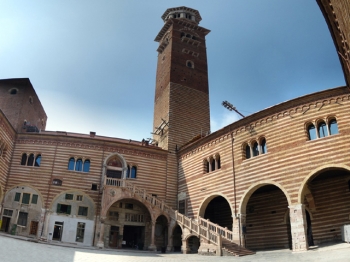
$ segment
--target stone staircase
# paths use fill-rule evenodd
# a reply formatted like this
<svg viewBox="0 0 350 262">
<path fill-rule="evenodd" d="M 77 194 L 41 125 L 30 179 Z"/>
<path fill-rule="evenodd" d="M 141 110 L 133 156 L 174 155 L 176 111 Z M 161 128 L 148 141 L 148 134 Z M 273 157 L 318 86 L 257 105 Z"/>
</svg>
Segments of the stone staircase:
<svg viewBox="0 0 350 262">
<path fill-rule="evenodd" d="M 147 193 L 146 190 L 135 186 L 133 183 L 125 179 L 108 178 L 106 177 L 104 182 L 105 186 L 112 186 L 125 188 L 145 201 L 149 203 L 154 207 L 158 208 L 164 212 L 165 212 L 180 225 L 184 228 L 189 229 L 191 233 L 205 239 L 211 243 L 221 248 L 223 252 L 229 255 L 240 256 L 254 254 L 256 253 L 245 248 L 234 242 L 233 237 L 233 232 L 214 223 L 210 221 L 200 217 L 196 220 L 179 213 L 167 205 L 163 201 L 152 195 Z"/>
</svg>

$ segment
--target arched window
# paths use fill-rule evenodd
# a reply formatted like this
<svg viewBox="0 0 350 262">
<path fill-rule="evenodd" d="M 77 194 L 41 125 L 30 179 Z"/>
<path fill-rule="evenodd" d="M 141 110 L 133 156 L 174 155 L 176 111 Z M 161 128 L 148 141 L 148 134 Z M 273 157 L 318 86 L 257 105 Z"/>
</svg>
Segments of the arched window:
<svg viewBox="0 0 350 262">
<path fill-rule="evenodd" d="M 261 153 L 263 154 L 267 153 L 267 149 L 266 140 L 265 138 L 261 140 Z"/>
<path fill-rule="evenodd" d="M 75 166 L 75 160 L 73 157 L 69 159 L 68 168 L 68 170 L 74 170 Z"/>
<path fill-rule="evenodd" d="M 252 150 L 253 152 L 253 156 L 258 156 L 259 155 L 259 151 L 258 144 L 257 142 L 254 142 Z"/>
<path fill-rule="evenodd" d="M 315 126 L 313 124 L 309 124 L 308 129 L 308 134 L 309 140 L 313 140 L 317 138 L 316 133 Z"/>
<path fill-rule="evenodd" d="M 192 68 L 193 68 L 193 63 L 191 61 L 187 61 L 187 67 Z"/>
<path fill-rule="evenodd" d="M 84 162 L 83 168 L 83 172 L 89 172 L 90 168 L 90 160 L 88 159 L 87 158 Z"/>
<path fill-rule="evenodd" d="M 34 162 L 34 154 L 30 154 L 28 158 L 27 166 L 33 166 Z"/>
<path fill-rule="evenodd" d="M 319 138 L 320 138 L 324 137 L 328 135 L 326 123 L 325 125 L 325 121 L 324 123 L 323 121 L 319 123 L 318 126 L 318 130 Z"/>
<path fill-rule="evenodd" d="M 27 161 L 27 155 L 25 152 L 23 155 L 22 153 L 21 165 L 26 165 Z"/>
<path fill-rule="evenodd" d="M 126 177 L 129 178 L 130 178 L 130 167 L 131 166 L 127 165 L 127 172 Z"/>
<path fill-rule="evenodd" d="M 216 155 L 217 168 L 220 169 L 221 167 L 221 162 L 220 155 Z"/>
<path fill-rule="evenodd" d="M 206 173 L 209 173 L 210 168 L 209 167 L 209 162 L 206 160 L 204 160 L 204 164 Z"/>
<path fill-rule="evenodd" d="M 137 167 L 136 166 L 132 166 L 131 171 L 130 178 L 136 178 L 137 174 Z"/>
<path fill-rule="evenodd" d="M 41 154 L 37 155 L 35 159 L 35 164 L 33 165 L 39 167 L 41 163 L 41 155 L 39 155 Z"/>
<path fill-rule="evenodd" d="M 215 171 L 215 159 L 212 158 L 211 161 L 211 171 Z"/>
<path fill-rule="evenodd" d="M 82 171 L 82 166 L 83 164 L 82 159 L 77 159 L 75 167 L 75 171 Z"/>
<path fill-rule="evenodd" d="M 336 119 L 332 119 L 329 123 L 329 127 L 330 135 L 338 134 L 339 133 L 338 129 L 338 125 Z"/>
<path fill-rule="evenodd" d="M 251 158 L 251 154 L 250 147 L 251 146 L 247 145 L 245 147 L 245 153 L 246 159 L 250 159 Z"/>
</svg>

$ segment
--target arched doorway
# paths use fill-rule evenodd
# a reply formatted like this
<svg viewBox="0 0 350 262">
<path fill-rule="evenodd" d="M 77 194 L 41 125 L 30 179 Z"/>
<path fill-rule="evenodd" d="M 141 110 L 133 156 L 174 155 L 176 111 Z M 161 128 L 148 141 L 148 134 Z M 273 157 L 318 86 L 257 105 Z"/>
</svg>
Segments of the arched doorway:
<svg viewBox="0 0 350 262">
<path fill-rule="evenodd" d="M 336 167 L 327 167 L 316 172 L 308 178 L 304 184 L 299 197 L 301 202 L 309 212 L 306 212 L 306 216 L 307 232 L 309 245 L 318 245 L 326 242 L 331 243 L 341 241 L 341 230 L 342 226 L 349 223 L 350 205 L 349 207 L 350 195 L 350 188 L 349 184 L 350 176 L 350 171 L 344 168 Z"/>
<path fill-rule="evenodd" d="M 181 252 L 182 244 L 182 230 L 180 226 L 178 225 L 176 225 L 173 231 L 173 242 L 174 252 Z"/>
<path fill-rule="evenodd" d="M 108 210 L 105 222 L 105 246 L 112 248 L 136 249 L 143 250 L 151 243 L 151 217 L 149 211 L 143 204 L 136 200 L 132 199 L 124 199 L 115 202 Z"/>
<path fill-rule="evenodd" d="M 200 247 L 200 242 L 199 238 L 195 236 L 192 236 L 187 239 L 187 253 L 198 253 L 199 245 Z"/>
<path fill-rule="evenodd" d="M 226 227 L 230 230 L 232 230 L 232 226 L 233 222 L 231 209 L 230 205 L 226 199 L 224 197 L 220 196 L 215 196 L 206 200 L 202 205 L 199 215 L 206 219 L 208 219 L 212 222 L 222 227 Z"/>
<path fill-rule="evenodd" d="M 163 215 L 161 215 L 157 218 L 155 228 L 155 244 L 157 248 L 158 252 L 159 251 L 163 248 L 167 247 L 168 237 L 168 221 L 166 217 Z"/>
<path fill-rule="evenodd" d="M 292 246 L 291 241 L 291 235 L 289 223 L 289 218 L 286 219 L 286 215 L 289 216 L 288 201 L 283 191 L 277 186 L 270 184 L 266 185 L 266 184 L 254 189 L 255 190 L 250 196 L 248 201 L 244 200 L 246 203 L 246 223 L 242 225 L 242 232 L 245 237 L 245 246 L 250 249 L 255 250 L 283 248 L 289 248 Z"/>
</svg>

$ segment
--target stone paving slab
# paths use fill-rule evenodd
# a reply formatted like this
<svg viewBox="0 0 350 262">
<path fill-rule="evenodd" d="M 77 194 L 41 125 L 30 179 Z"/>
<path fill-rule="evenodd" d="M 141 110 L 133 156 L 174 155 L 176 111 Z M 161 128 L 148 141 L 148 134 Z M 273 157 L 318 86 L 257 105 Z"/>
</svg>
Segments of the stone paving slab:
<svg viewBox="0 0 350 262">
<path fill-rule="evenodd" d="M 333 261 L 350 262 L 350 245 L 345 243 L 334 245 L 323 248 L 315 249 L 305 252 L 294 253 L 289 250 L 261 251 L 254 255 L 242 257 L 216 257 L 202 256 L 195 254 L 189 254 L 185 255 L 178 253 L 168 253 L 164 254 L 152 252 L 139 251 L 111 250 L 99 250 L 93 247 L 87 248 L 81 248 L 74 246 L 62 246 L 39 243 L 29 241 L 25 238 L 13 238 L 0 235 L 0 261 L 13 262 L 31 261 L 40 262 L 114 262 L 118 261 L 127 262 L 151 262 L 156 261 L 175 262 L 194 261 L 212 262 L 235 261 L 243 262 L 254 261 L 289 261 L 293 262 L 312 261 Z"/>
</svg>

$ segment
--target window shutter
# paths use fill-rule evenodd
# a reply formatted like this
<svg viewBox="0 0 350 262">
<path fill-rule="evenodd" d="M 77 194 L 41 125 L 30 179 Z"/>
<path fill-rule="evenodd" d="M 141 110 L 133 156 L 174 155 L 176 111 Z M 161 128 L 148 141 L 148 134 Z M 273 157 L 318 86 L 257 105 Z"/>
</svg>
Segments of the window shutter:
<svg viewBox="0 0 350 262">
<path fill-rule="evenodd" d="M 20 200 L 21 193 L 16 192 L 14 201 L 15 201 L 19 202 Z"/>
<path fill-rule="evenodd" d="M 71 214 L 71 205 L 68 205 L 67 208 L 67 214 Z"/>
<path fill-rule="evenodd" d="M 37 204 L 38 196 L 39 195 L 33 194 L 31 203 L 33 204 Z"/>
<path fill-rule="evenodd" d="M 61 211 L 61 204 L 57 204 L 57 211 L 55 212 L 60 213 Z"/>
</svg>

